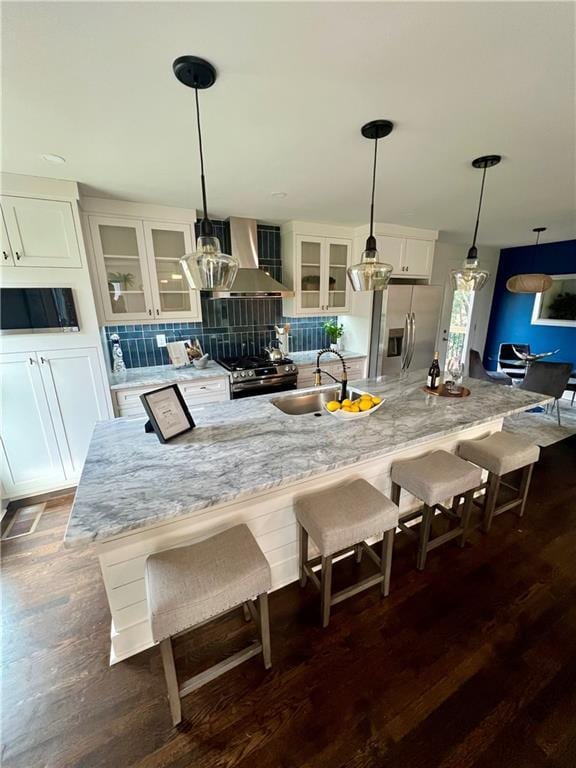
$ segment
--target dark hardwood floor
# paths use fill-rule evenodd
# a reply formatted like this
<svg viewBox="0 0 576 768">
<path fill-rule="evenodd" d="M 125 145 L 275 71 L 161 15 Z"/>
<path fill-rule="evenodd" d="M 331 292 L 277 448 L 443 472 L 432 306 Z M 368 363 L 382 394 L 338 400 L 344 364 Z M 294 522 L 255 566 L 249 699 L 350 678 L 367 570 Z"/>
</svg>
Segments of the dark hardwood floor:
<svg viewBox="0 0 576 768">
<path fill-rule="evenodd" d="M 381 601 L 375 588 L 336 607 L 328 630 L 319 628 L 317 592 L 310 586 L 302 593 L 296 584 L 271 595 L 273 669 L 266 673 L 257 657 L 183 700 L 184 725 L 172 729 L 158 650 L 154 649 L 109 668 L 109 617 L 98 564 L 90 550 L 65 550 L 61 543 L 72 497 L 50 501 L 36 534 L 3 545 L 3 666 L 2 691 L 4 768 L 130 768 L 231 768 L 302 768 L 306 767 L 355 768 L 574 768 L 576 764 L 576 436 L 545 449 L 535 473 L 526 517 L 521 520 L 509 513 L 496 519 L 489 537 L 476 532 L 465 550 L 449 544 L 432 553 L 425 573 L 414 570 L 414 543 L 397 537 L 390 598 Z M 184 675 L 242 645 L 252 630 L 238 614 L 215 623 L 175 642 L 178 668 Z M 347 561 L 336 568 L 336 581 L 355 578 L 357 566 Z"/>
</svg>

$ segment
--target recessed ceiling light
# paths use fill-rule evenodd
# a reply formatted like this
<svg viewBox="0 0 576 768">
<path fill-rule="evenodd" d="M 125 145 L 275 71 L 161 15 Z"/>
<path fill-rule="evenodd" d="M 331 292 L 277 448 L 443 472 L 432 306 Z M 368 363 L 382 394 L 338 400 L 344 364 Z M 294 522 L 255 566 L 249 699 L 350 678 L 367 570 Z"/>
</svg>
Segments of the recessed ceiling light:
<svg viewBox="0 0 576 768">
<path fill-rule="evenodd" d="M 58 164 L 62 164 L 66 162 L 65 158 L 59 155 L 47 153 L 45 154 L 41 154 L 42 159 L 49 162 Z"/>
<path fill-rule="evenodd" d="M 282 199 L 287 197 L 287 193 L 285 192 L 280 192 L 275 192 L 271 193 L 271 196 L 280 199 Z"/>
</svg>

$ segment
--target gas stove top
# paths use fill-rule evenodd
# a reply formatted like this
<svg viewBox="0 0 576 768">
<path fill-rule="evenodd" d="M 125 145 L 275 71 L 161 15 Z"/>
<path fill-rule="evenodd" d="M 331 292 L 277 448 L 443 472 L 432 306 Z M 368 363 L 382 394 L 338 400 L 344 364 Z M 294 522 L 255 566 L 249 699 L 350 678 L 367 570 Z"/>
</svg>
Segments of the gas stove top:
<svg viewBox="0 0 576 768">
<path fill-rule="evenodd" d="M 272 362 L 267 356 L 254 356 L 224 358 L 217 360 L 220 365 L 230 372 L 231 388 L 233 398 L 279 391 L 283 391 L 296 388 L 298 371 L 297 366 L 288 358 Z"/>
</svg>

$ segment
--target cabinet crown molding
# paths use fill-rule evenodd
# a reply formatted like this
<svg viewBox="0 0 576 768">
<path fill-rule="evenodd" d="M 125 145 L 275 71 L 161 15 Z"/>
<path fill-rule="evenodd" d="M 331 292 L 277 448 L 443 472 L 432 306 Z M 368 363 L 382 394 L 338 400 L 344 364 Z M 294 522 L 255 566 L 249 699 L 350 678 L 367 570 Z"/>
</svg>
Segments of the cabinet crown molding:
<svg viewBox="0 0 576 768">
<path fill-rule="evenodd" d="M 197 219 L 196 209 L 181 208 L 154 204 L 118 200 L 107 198 L 87 197 L 81 196 L 79 205 L 83 213 L 90 215 L 104 215 L 178 223 L 182 222 L 195 223 Z"/>
<path fill-rule="evenodd" d="M 439 231 L 384 223 L 374 223 L 374 234 L 377 236 L 389 236 L 434 241 L 438 240 Z M 369 232 L 369 225 L 367 224 L 354 229 L 354 237 L 366 238 Z"/>
<path fill-rule="evenodd" d="M 1 194 L 19 197 L 27 197 L 47 199 L 79 200 L 79 190 L 77 182 L 68 180 L 50 178 L 3 172 L 0 176 Z"/>
</svg>

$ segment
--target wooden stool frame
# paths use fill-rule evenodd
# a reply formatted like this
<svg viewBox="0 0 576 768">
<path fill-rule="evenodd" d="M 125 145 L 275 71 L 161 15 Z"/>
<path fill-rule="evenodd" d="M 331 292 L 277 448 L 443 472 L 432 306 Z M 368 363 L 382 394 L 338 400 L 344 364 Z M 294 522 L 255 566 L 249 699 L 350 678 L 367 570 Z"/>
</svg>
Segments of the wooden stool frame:
<svg viewBox="0 0 576 768">
<path fill-rule="evenodd" d="M 252 599 L 242 604 L 245 621 L 254 620 L 259 630 L 260 640 L 253 642 L 249 647 L 238 652 L 198 674 L 190 678 L 179 685 L 177 676 L 172 643 L 172 638 L 188 633 L 237 609 L 241 606 L 235 606 L 223 612 L 170 637 L 161 640 L 159 644 L 162 658 L 173 725 L 177 725 L 182 721 L 181 708 L 181 699 L 205 684 L 213 680 L 247 660 L 262 653 L 265 669 L 269 669 L 271 665 L 271 655 L 268 594 L 264 593 L 258 595 L 258 608 Z"/>
<path fill-rule="evenodd" d="M 417 557 L 417 566 L 418 570 L 424 570 L 428 553 L 445 543 L 458 538 L 460 547 L 464 547 L 470 530 L 470 519 L 474 494 L 477 489 L 473 489 L 463 494 L 454 495 L 451 510 L 440 504 L 430 505 L 424 504 L 423 507 L 401 518 L 398 524 L 399 528 L 410 535 L 419 537 L 419 543 Z M 456 527 L 432 539 L 430 537 L 432 522 L 437 510 L 443 515 L 458 523 Z M 391 500 L 399 506 L 402 487 L 396 483 L 392 482 L 391 491 Z M 418 533 L 411 528 L 405 524 L 420 517 L 422 518 Z M 461 498 L 464 498 L 462 513 L 458 514 Z"/>
<path fill-rule="evenodd" d="M 514 486 L 501 479 L 506 476 L 489 472 L 487 480 L 477 490 L 485 489 L 484 495 L 473 501 L 484 511 L 482 526 L 484 532 L 489 533 L 494 518 L 502 513 L 519 506 L 518 516 L 522 517 L 524 513 L 528 495 L 534 463 L 522 467 L 522 476 L 519 488 Z M 511 500 L 498 506 L 497 500 L 502 485 L 516 492 L 518 496 Z"/>
<path fill-rule="evenodd" d="M 309 579 L 321 593 L 321 611 L 322 627 L 328 627 L 331 607 L 364 590 L 379 584 L 382 596 L 388 596 L 390 588 L 390 576 L 395 529 L 389 529 L 383 533 L 381 558 L 365 541 L 354 543 L 339 551 L 327 556 L 319 556 L 309 559 L 308 554 L 309 533 L 299 522 L 299 560 L 300 584 L 303 588 Z M 380 572 L 334 594 L 331 593 L 333 558 L 352 552 L 355 552 L 356 562 L 360 561 L 364 551 L 378 567 Z M 320 579 L 313 569 L 320 565 Z"/>
</svg>

